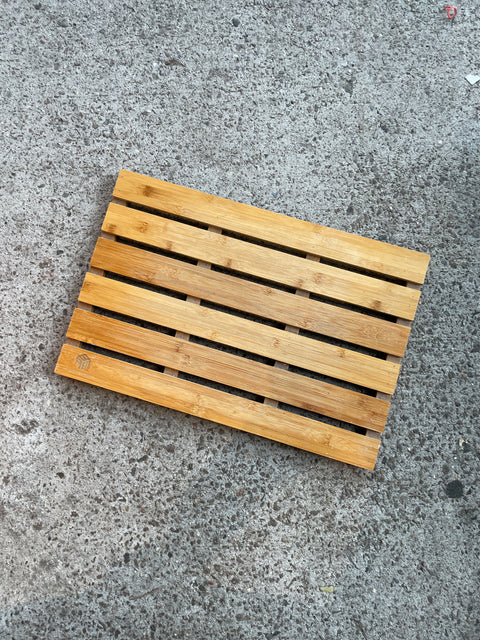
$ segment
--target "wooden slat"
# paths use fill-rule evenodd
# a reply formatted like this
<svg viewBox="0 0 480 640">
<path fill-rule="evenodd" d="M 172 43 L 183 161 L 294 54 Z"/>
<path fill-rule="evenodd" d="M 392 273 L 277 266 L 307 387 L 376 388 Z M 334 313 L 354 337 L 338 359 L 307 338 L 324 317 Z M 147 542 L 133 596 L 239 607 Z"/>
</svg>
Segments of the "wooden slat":
<svg viewBox="0 0 480 640">
<path fill-rule="evenodd" d="M 369 396 L 307 377 L 299 375 L 202 345 L 197 344 L 100 315 L 75 309 L 67 334 L 71 338 L 109 350 L 187 373 L 273 399 L 301 408 L 379 432 L 383 430 L 388 413 L 389 403 Z"/>
<path fill-rule="evenodd" d="M 290 325 L 380 351 L 400 356 L 404 353 L 410 330 L 397 324 L 303 297 L 292 298 L 292 294 L 225 274 L 206 270 L 197 266 L 117 242 L 112 242 L 99 238 L 91 260 L 92 266 L 134 279 L 149 283 Z"/>
<path fill-rule="evenodd" d="M 349 233 L 340 231 L 204 193 L 138 174 L 121 170 L 113 194 L 130 202 L 150 207 L 182 217 L 215 225 L 234 232 L 257 238 L 375 272 L 418 283 L 424 282 L 429 259 L 428 255 Z"/>
<path fill-rule="evenodd" d="M 212 233 L 202 229 L 115 204 L 110 204 L 102 228 L 106 232 L 180 254 L 199 259 L 237 271 L 270 280 L 338 300 L 407 319 L 414 318 L 420 292 L 375 278 L 320 263 L 316 263 L 302 258 L 226 236 Z"/>
<path fill-rule="evenodd" d="M 379 445 L 376 440 L 326 424 L 270 407 L 190 382 L 68 345 L 64 344 L 55 371 L 59 374 L 111 390 L 178 410 L 296 447 L 368 469 L 373 469 Z"/>
<path fill-rule="evenodd" d="M 399 366 L 389 362 L 298 335 L 293 334 L 265 325 L 204 307 L 197 307 L 187 302 L 135 286 L 87 273 L 79 298 L 82 302 L 186 332 L 207 339 L 287 363 L 355 384 L 390 393 L 394 390 L 399 371 Z"/>
</svg>

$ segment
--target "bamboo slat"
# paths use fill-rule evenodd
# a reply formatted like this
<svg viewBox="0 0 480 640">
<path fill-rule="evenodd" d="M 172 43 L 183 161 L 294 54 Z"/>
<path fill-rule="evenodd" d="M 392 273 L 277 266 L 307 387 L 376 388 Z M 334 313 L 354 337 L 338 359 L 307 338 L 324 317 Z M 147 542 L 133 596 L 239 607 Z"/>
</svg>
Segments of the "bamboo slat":
<svg viewBox="0 0 480 640">
<path fill-rule="evenodd" d="M 236 232 L 365 269 L 421 284 L 424 280 L 429 260 L 429 255 L 307 222 L 176 185 L 128 171 L 121 170 L 113 194 L 126 201 L 150 207 L 189 219 L 211 224 Z"/>
<path fill-rule="evenodd" d="M 176 378 L 135 365 L 69 345 L 64 344 L 56 368 L 56 373 L 124 394 L 224 424 L 235 428 L 368 469 L 373 469 L 379 445 L 378 441 L 356 433 L 260 404 L 188 381 Z"/>
</svg>

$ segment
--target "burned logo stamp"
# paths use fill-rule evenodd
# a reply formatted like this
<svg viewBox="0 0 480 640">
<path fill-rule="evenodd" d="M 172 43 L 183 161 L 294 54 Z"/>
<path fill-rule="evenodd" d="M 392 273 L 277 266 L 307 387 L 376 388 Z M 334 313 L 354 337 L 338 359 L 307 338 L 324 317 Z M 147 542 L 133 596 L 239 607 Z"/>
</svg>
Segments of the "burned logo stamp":
<svg viewBox="0 0 480 640">
<path fill-rule="evenodd" d="M 86 354 L 82 354 L 78 355 L 75 360 L 75 364 L 79 370 L 88 370 L 90 366 L 91 362 L 91 358 Z"/>
</svg>

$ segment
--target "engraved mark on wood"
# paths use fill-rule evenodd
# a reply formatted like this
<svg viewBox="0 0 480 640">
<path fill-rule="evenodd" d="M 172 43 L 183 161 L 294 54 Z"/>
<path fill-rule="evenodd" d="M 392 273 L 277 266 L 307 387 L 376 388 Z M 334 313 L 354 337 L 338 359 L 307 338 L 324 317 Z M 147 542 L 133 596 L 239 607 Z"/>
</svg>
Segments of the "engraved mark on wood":
<svg viewBox="0 0 480 640">
<path fill-rule="evenodd" d="M 77 356 L 75 360 L 75 364 L 79 370 L 88 370 L 90 366 L 91 362 L 91 358 L 86 354 L 81 354 Z"/>
</svg>

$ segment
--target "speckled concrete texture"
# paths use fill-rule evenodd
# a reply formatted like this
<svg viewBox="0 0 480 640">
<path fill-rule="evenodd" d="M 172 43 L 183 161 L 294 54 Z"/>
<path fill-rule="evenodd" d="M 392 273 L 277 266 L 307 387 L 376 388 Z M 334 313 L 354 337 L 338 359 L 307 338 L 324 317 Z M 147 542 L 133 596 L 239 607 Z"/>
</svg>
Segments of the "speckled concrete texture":
<svg viewBox="0 0 480 640">
<path fill-rule="evenodd" d="M 463 78 L 480 72 L 478 48 L 480 5 L 473 0 L 460 3 L 453 23 L 445 16 L 444 3 L 421 0 L 195 2 L 130 0 L 116 2 L 2 0 L 0 17 L 1 387 L 0 490 L 0 639 L 263 639 L 474 640 L 480 637 L 479 586 L 479 265 L 480 82 L 472 86 Z M 432 259 L 375 472 L 370 473 L 198 419 L 54 376 L 53 369 L 118 171 L 121 167 L 305 219 L 430 253 Z"/>
</svg>

